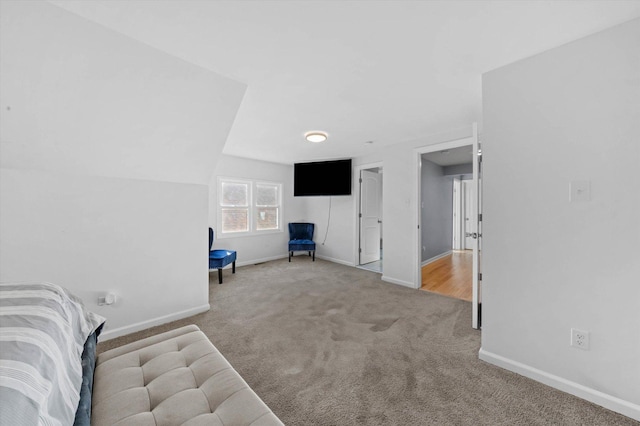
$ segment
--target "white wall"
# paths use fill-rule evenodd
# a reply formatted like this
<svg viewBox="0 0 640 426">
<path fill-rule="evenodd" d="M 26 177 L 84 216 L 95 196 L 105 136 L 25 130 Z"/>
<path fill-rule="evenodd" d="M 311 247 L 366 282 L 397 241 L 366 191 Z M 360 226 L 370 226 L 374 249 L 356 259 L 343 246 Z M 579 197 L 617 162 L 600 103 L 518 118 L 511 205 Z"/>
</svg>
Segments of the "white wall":
<svg viewBox="0 0 640 426">
<path fill-rule="evenodd" d="M 196 313 L 208 309 L 207 249 L 207 186 L 199 185 L 87 176 L 27 170 L 2 169 L 0 173 L 0 281 L 49 281 L 64 286 L 81 298 L 89 309 L 106 317 L 105 336 L 111 337 L 178 317 Z M 109 291 L 118 295 L 117 303 L 111 306 L 97 307 L 97 298 Z"/>
<path fill-rule="evenodd" d="M 384 174 L 383 185 L 383 194 L 384 198 L 383 209 L 384 224 L 383 229 L 384 252 L 382 280 L 414 288 L 419 284 L 417 274 L 421 263 L 417 243 L 420 234 L 417 227 L 419 198 L 417 186 L 420 175 L 418 169 L 419 148 L 444 142 L 468 138 L 471 133 L 471 122 L 468 126 L 385 147 L 378 153 L 355 159 L 353 163 L 357 165 L 381 162 Z M 350 220 L 355 223 L 356 209 L 353 203 L 353 208 L 339 217 L 331 219 L 339 222 Z"/>
<path fill-rule="evenodd" d="M 484 114 L 483 159 L 484 164 L 483 297 L 482 343 L 481 358 L 575 394 L 640 420 L 640 193 L 637 170 L 640 160 L 640 20 L 636 20 L 485 74 L 483 78 Z M 570 181 L 591 181 L 591 201 L 569 203 Z M 590 331 L 590 351 L 584 351 L 569 346 L 571 327 Z"/>
<path fill-rule="evenodd" d="M 223 248 L 237 251 L 237 265 L 241 266 L 280 258 L 287 257 L 288 237 L 287 222 L 306 220 L 306 204 L 298 197 L 293 197 L 293 166 L 247 159 L 226 155 L 222 155 L 213 174 L 209 186 L 209 224 L 214 230 L 218 228 L 217 221 L 217 177 L 232 177 L 252 180 L 278 182 L 283 184 L 283 219 L 283 232 L 269 233 L 257 235 L 217 238 L 214 242 L 214 248 Z M 316 232 L 316 243 L 318 238 Z"/>
<path fill-rule="evenodd" d="M 36 169 L 72 173 L 208 184 L 211 173 L 228 134 L 245 90 L 244 85 L 173 57 L 45 2 L 30 1 L 26 2 L 1 2 L 1 45 L 2 76 L 0 80 L 2 135 L 2 167 Z"/>
<path fill-rule="evenodd" d="M 471 133 L 471 122 L 468 126 L 385 147 L 376 153 L 365 157 L 358 157 L 353 159 L 354 170 L 373 164 L 382 164 L 384 177 L 382 186 L 383 198 L 383 218 L 382 236 L 384 243 L 384 269 L 382 280 L 414 288 L 418 284 L 416 275 L 421 262 L 416 243 L 419 233 L 417 228 L 418 214 L 418 203 L 417 184 L 419 176 L 417 164 L 418 148 L 444 142 L 468 138 Z M 318 254 L 322 258 L 349 265 L 355 265 L 357 261 L 357 228 L 358 176 L 354 173 L 352 196 L 331 197 L 331 210 L 329 231 L 325 245 L 321 244 L 325 236 L 329 214 L 329 197 L 303 197 L 306 207 L 306 220 L 316 223 L 316 238 Z"/>
<path fill-rule="evenodd" d="M 419 285 L 417 275 L 421 263 L 416 243 L 419 237 L 419 232 L 417 228 L 419 198 L 417 192 L 419 173 L 417 164 L 418 148 L 449 141 L 467 138 L 471 135 L 471 122 L 468 126 L 385 147 L 376 153 L 365 157 L 358 157 L 353 159 L 354 170 L 373 164 L 382 164 L 384 177 L 382 186 L 383 198 L 383 218 L 382 236 L 384 243 L 383 280 L 401 285 L 415 288 Z M 329 231 L 326 242 L 322 245 L 327 228 L 327 221 L 329 217 L 329 197 L 302 197 L 306 206 L 306 220 L 316 223 L 316 238 L 318 254 L 322 258 L 349 265 L 355 265 L 357 261 L 358 234 L 357 229 L 358 176 L 354 174 L 352 196 L 331 197 L 331 210 Z"/>
<path fill-rule="evenodd" d="M 0 164 L 2 171 L 0 280 L 42 279 L 66 285 L 108 319 L 106 338 L 198 312 L 208 307 L 208 284 L 206 263 L 208 199 L 207 186 L 244 93 L 245 86 L 157 50 L 45 2 L 1 2 L 0 64 Z M 98 292 L 115 289 L 121 300 L 109 309 L 94 307 Z"/>
<path fill-rule="evenodd" d="M 218 176 L 255 180 L 275 181 L 283 183 L 284 232 L 257 235 L 218 238 L 214 243 L 214 247 L 234 250 L 238 252 L 238 266 L 286 257 L 288 237 L 287 222 L 310 222 L 315 224 L 316 257 L 322 258 L 347 265 L 354 265 L 354 227 L 355 215 L 354 204 L 355 196 L 337 196 L 293 197 L 293 166 L 248 159 L 226 155 L 222 155 L 210 182 L 209 189 L 209 224 L 212 228 L 217 229 L 217 180 Z"/>
<path fill-rule="evenodd" d="M 354 203 L 355 195 L 349 196 L 330 196 L 298 197 L 305 205 L 304 216 L 300 218 L 302 221 L 315 223 L 316 255 L 321 258 L 347 265 L 355 265 L 354 250 L 358 243 L 354 240 L 355 224 L 354 220 L 356 212 Z M 352 185 L 356 180 L 352 178 Z"/>
</svg>

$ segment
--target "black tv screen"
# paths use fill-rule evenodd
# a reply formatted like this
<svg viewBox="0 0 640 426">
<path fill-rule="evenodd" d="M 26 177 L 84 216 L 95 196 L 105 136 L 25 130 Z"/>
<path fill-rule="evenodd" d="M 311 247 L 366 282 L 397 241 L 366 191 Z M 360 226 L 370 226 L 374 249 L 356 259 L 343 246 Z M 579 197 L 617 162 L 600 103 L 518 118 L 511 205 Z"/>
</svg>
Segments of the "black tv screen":
<svg viewBox="0 0 640 426">
<path fill-rule="evenodd" d="M 352 177 L 352 163 L 351 159 L 318 162 L 298 163 L 294 163 L 294 196 L 321 196 L 344 195 L 351 195 Z"/>
</svg>

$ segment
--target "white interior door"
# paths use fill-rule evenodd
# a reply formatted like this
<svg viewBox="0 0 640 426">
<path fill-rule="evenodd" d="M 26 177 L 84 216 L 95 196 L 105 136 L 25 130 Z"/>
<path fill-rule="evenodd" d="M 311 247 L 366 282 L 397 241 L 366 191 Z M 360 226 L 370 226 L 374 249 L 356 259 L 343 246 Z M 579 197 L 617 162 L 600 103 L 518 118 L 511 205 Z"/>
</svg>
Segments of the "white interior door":
<svg viewBox="0 0 640 426">
<path fill-rule="evenodd" d="M 361 170 L 360 211 L 360 264 L 364 264 L 380 260 L 380 231 L 381 227 L 380 212 L 380 186 L 381 182 L 380 175 L 377 171 Z"/>
<path fill-rule="evenodd" d="M 474 231 L 473 224 L 473 191 L 473 181 L 469 180 L 462 181 L 463 193 L 463 202 L 464 206 L 463 211 L 463 228 L 464 242 L 463 249 L 472 249 L 474 244 L 472 236 Z"/>
<path fill-rule="evenodd" d="M 479 222 L 479 212 L 480 180 L 479 178 L 481 157 L 478 155 L 479 151 L 477 124 L 473 123 L 473 130 L 472 141 L 473 151 L 473 175 L 471 197 L 471 215 L 469 229 L 471 240 L 471 247 L 473 251 L 472 275 L 472 327 L 476 329 L 480 328 L 480 316 L 481 312 L 480 307 L 480 282 L 479 278 L 480 266 L 479 257 L 480 253 L 479 248 L 480 229 Z"/>
</svg>

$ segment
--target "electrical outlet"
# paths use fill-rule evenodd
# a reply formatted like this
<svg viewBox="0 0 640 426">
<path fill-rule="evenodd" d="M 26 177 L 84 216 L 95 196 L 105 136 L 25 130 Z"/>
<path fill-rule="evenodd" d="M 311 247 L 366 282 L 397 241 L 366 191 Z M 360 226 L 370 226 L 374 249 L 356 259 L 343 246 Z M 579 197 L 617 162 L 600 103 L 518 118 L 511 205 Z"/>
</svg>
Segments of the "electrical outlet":
<svg viewBox="0 0 640 426">
<path fill-rule="evenodd" d="M 589 332 L 587 331 L 571 328 L 571 341 L 570 346 L 585 350 L 589 350 Z"/>
<path fill-rule="evenodd" d="M 116 295 L 113 293 L 108 293 L 104 296 L 102 296 L 98 297 L 98 304 L 99 306 L 110 305 L 114 304 L 116 301 Z"/>
</svg>

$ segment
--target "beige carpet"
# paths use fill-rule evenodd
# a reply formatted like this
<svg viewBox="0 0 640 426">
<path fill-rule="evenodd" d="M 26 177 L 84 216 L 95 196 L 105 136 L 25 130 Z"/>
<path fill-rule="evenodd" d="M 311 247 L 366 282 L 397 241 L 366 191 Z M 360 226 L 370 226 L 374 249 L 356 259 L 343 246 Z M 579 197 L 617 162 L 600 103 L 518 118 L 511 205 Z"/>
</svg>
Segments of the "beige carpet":
<svg viewBox="0 0 640 426">
<path fill-rule="evenodd" d="M 99 344 L 99 352 L 137 339 L 191 323 L 197 324 L 256 392 L 287 425 L 636 425 L 640 423 L 585 401 L 478 360 L 480 333 L 471 328 L 471 303 L 381 282 L 379 274 L 298 255 L 289 263 L 287 259 L 239 268 L 234 276 L 229 270 L 224 270 L 224 284 L 217 285 L 217 273 L 210 273 L 210 312 Z"/>
</svg>

